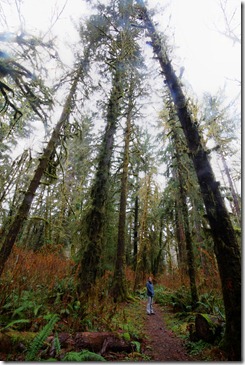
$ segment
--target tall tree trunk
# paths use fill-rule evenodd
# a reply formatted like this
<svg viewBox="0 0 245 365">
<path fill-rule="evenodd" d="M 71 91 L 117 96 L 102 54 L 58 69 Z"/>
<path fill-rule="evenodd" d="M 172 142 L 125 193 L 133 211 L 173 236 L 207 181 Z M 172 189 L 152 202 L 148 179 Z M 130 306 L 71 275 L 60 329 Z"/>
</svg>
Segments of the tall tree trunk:
<svg viewBox="0 0 245 365">
<path fill-rule="evenodd" d="M 188 267 L 188 271 L 190 283 L 191 294 L 192 302 L 192 306 L 195 307 L 198 301 L 198 298 L 196 282 L 196 273 L 194 256 L 193 249 L 193 243 L 190 230 L 189 217 L 188 209 L 186 199 L 186 193 L 184 187 L 184 183 L 181 168 L 180 156 L 178 150 L 177 143 L 175 143 L 176 147 L 177 167 L 178 178 L 179 182 L 180 196 L 181 204 L 181 208 L 183 219 L 186 245 L 187 257 Z"/>
<path fill-rule="evenodd" d="M 234 185 L 231 177 L 230 172 L 228 167 L 223 153 L 221 151 L 221 158 L 224 168 L 225 173 L 227 177 L 229 184 L 233 200 L 234 207 L 235 213 L 237 217 L 239 223 L 241 224 L 241 211 L 239 203 L 236 192 L 235 191 Z"/>
<path fill-rule="evenodd" d="M 194 237 L 194 239 L 196 243 L 196 247 L 198 248 L 200 257 L 201 266 L 203 274 L 203 279 L 205 283 L 210 276 L 210 272 L 208 269 L 207 263 L 207 259 L 206 255 L 204 255 L 202 248 L 203 247 L 203 243 L 207 241 L 202 237 L 203 228 L 203 222 L 201 221 L 201 217 L 203 210 L 204 212 L 203 203 L 201 209 L 200 207 L 198 199 L 193 198 L 195 199 L 192 199 L 192 204 L 193 228 L 195 232 Z M 215 257 L 213 250 L 211 249 L 210 255 L 216 262 Z M 209 247 L 206 249 L 210 251 Z"/>
<path fill-rule="evenodd" d="M 62 128 L 68 120 L 72 110 L 73 102 L 73 98 L 76 92 L 77 85 L 84 69 L 80 66 L 77 71 L 75 75 L 73 83 L 71 87 L 70 92 L 67 98 L 61 115 L 59 121 L 54 129 L 50 139 L 39 160 L 39 164 L 30 183 L 28 188 L 24 196 L 23 200 L 8 229 L 8 233 L 4 238 L 0 252 L 0 277 L 2 273 L 6 262 L 11 252 L 16 239 L 24 223 L 27 218 L 33 200 L 37 189 L 40 183 L 42 177 L 45 171 L 48 166 L 50 157 L 54 151 L 59 142 L 60 132 Z"/>
<path fill-rule="evenodd" d="M 181 276 L 182 281 L 186 273 L 186 248 L 185 241 L 186 243 L 182 216 L 179 205 L 179 200 L 178 202 L 176 198 L 175 205 L 175 215 L 176 233 L 176 237 L 178 248 L 177 256 L 178 264 Z"/>
<path fill-rule="evenodd" d="M 137 262 L 138 249 L 139 239 L 139 176 L 140 168 L 139 163 L 136 159 L 136 165 L 134 170 L 133 168 L 133 176 L 134 174 L 136 180 L 135 183 L 135 188 L 134 207 L 134 216 L 133 235 L 133 265 L 134 271 L 136 270 Z"/>
<path fill-rule="evenodd" d="M 80 281 L 78 290 L 86 298 L 89 294 L 97 278 L 100 269 L 100 265 L 102 250 L 102 238 L 104 223 L 106 205 L 109 187 L 110 168 L 114 142 L 114 138 L 117 127 L 117 123 L 120 112 L 120 102 L 122 95 L 122 74 L 120 61 L 118 62 L 113 80 L 113 83 L 108 104 L 107 113 L 107 124 L 99 155 L 99 160 L 95 178 L 91 192 L 91 208 L 86 218 L 87 232 L 87 245 L 82 257 L 79 275 Z"/>
<path fill-rule="evenodd" d="M 149 264 L 150 252 L 149 242 L 147 228 L 147 219 L 149 204 L 149 198 L 151 190 L 151 183 L 152 173 L 150 172 L 145 178 L 145 193 L 142 199 L 143 203 L 144 201 L 142 215 L 140 220 L 139 239 L 139 243 L 135 273 L 134 291 L 137 290 L 138 286 L 140 282 L 141 278 L 145 278 L 146 272 L 150 270 Z"/>
<path fill-rule="evenodd" d="M 134 271 L 136 268 L 137 261 L 138 247 L 138 233 L 139 215 L 139 205 L 138 188 L 138 184 L 137 184 L 135 200 L 134 205 L 134 221 L 133 240 L 133 263 Z"/>
<path fill-rule="evenodd" d="M 186 247 L 187 259 L 188 272 L 190 283 L 191 294 L 192 302 L 192 306 L 195 307 L 198 301 L 198 298 L 196 282 L 196 275 L 195 262 L 193 250 L 193 242 L 190 228 L 188 207 L 187 204 L 187 197 L 185 185 L 186 180 L 182 171 L 183 169 L 183 164 L 181 158 L 181 151 L 179 146 L 181 145 L 181 140 L 177 131 L 176 125 L 178 122 L 176 119 L 175 113 L 171 105 L 169 112 L 171 120 L 171 127 L 172 131 L 173 145 L 175 152 L 175 156 L 177 164 L 177 178 L 179 185 L 180 205 L 180 209 L 182 213 L 183 222 Z"/>
<path fill-rule="evenodd" d="M 117 253 L 116 262 L 113 281 L 112 288 L 112 294 L 115 301 L 125 301 L 128 297 L 126 281 L 125 272 L 125 241 L 126 219 L 127 194 L 128 186 L 128 176 L 129 156 L 129 152 L 131 133 L 132 113 L 134 105 L 133 102 L 133 86 L 131 80 L 128 99 L 129 101 L 127 109 L 126 123 L 124 145 L 124 152 L 121 183 L 120 205 L 119 212 L 118 236 L 117 249 Z"/>
<path fill-rule="evenodd" d="M 169 272 L 172 276 L 173 274 L 173 266 L 175 266 L 173 262 L 173 257 L 171 253 L 171 249 L 172 241 L 171 237 L 170 239 L 168 238 L 172 236 L 171 235 L 170 227 L 168 223 L 166 226 L 166 261 L 168 269 L 168 274 Z"/>
<path fill-rule="evenodd" d="M 163 266 L 164 265 L 160 266 L 161 260 L 163 264 L 163 234 L 164 222 L 163 215 L 161 215 L 160 219 L 159 236 L 158 241 L 159 245 L 159 249 L 156 258 L 154 259 L 153 268 L 153 276 L 155 276 L 161 271 L 163 271 Z"/>
<path fill-rule="evenodd" d="M 51 242 L 51 236 L 52 226 L 51 215 L 51 211 L 50 206 L 51 208 L 50 194 L 51 196 L 50 189 L 50 184 L 49 186 L 48 184 L 46 193 L 44 217 L 45 219 L 43 223 L 44 223 L 44 245 L 52 243 Z"/>
<path fill-rule="evenodd" d="M 188 107 L 188 103 L 186 99 L 168 56 L 167 51 L 149 16 L 143 0 L 136 0 L 138 6 L 139 18 L 143 20 L 148 33 L 151 38 L 153 50 L 157 57 L 161 66 L 162 72 L 165 77 L 165 82 L 169 89 L 174 102 L 177 113 L 185 135 L 200 187 L 207 213 L 211 229 L 214 242 L 214 248 L 217 259 L 221 279 L 226 318 L 226 328 L 224 341 L 224 345 L 228 353 L 231 360 L 239 361 L 241 358 L 241 255 L 239 245 L 226 208 L 219 189 L 219 185 L 215 179 L 208 157 L 207 153 L 202 145 L 201 138 L 197 125 Z"/>
</svg>

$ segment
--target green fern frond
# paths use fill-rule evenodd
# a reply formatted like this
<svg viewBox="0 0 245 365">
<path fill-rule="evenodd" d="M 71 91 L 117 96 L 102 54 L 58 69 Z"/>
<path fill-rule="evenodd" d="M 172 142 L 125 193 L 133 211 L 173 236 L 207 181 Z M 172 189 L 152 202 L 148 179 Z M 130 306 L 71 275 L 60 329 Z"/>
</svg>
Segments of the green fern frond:
<svg viewBox="0 0 245 365">
<path fill-rule="evenodd" d="M 62 361 L 74 361 L 78 362 L 87 361 L 106 361 L 101 355 L 91 352 L 87 350 L 84 350 L 80 352 L 70 352 L 66 353 L 66 354 Z"/>
<path fill-rule="evenodd" d="M 54 314 L 50 319 L 49 321 L 37 335 L 34 339 L 30 346 L 30 347 L 26 355 L 26 361 L 31 361 L 35 360 L 35 358 L 38 352 L 42 346 L 45 340 L 53 329 L 55 324 L 59 319 L 58 315 Z"/>
<path fill-rule="evenodd" d="M 19 319 L 17 320 L 11 321 L 11 322 L 4 327 L 5 328 L 0 329 L 0 332 L 2 332 L 8 328 L 13 327 L 18 324 L 29 323 L 30 323 L 30 320 L 26 319 Z"/>
<path fill-rule="evenodd" d="M 136 341 L 131 341 L 132 344 L 135 345 L 136 352 L 138 352 L 139 353 L 141 349 L 141 345 L 140 342 Z"/>
<path fill-rule="evenodd" d="M 79 352 L 68 352 L 62 360 L 63 361 L 74 361 L 79 362 L 81 361 L 80 354 Z"/>
<path fill-rule="evenodd" d="M 12 315 L 12 317 L 15 317 L 16 315 L 20 316 L 22 313 L 31 308 L 31 304 L 29 303 L 25 303 L 16 309 L 15 310 Z"/>
<path fill-rule="evenodd" d="M 54 341 L 54 346 L 56 354 L 58 354 L 59 356 L 61 349 L 61 347 L 57 331 L 55 334 Z"/>
<path fill-rule="evenodd" d="M 81 358 L 82 360 L 80 361 L 106 361 L 101 355 L 91 352 L 87 350 L 82 350 L 84 351 L 80 352 Z"/>
</svg>

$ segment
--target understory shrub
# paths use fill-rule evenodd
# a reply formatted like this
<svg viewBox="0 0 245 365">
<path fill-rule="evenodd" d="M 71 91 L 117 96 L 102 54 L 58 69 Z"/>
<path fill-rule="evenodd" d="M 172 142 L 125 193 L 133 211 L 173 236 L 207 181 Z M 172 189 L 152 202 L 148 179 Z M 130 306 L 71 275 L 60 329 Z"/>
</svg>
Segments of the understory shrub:
<svg viewBox="0 0 245 365">
<path fill-rule="evenodd" d="M 169 305 L 171 304 L 172 293 L 173 294 L 171 290 L 163 286 L 157 285 L 156 287 L 155 285 L 154 291 L 155 295 L 154 296 L 154 301 L 162 306 Z"/>
<path fill-rule="evenodd" d="M 91 352 L 87 350 L 84 350 L 80 352 L 68 352 L 62 360 L 63 361 L 74 361 L 78 362 L 89 361 L 106 361 L 102 356 L 93 352 Z"/>
<path fill-rule="evenodd" d="M 55 314 L 53 314 L 50 319 L 49 321 L 37 335 L 34 339 L 32 343 L 31 343 L 26 355 L 26 361 L 30 361 L 37 360 L 37 356 L 38 352 L 41 348 L 45 340 L 53 329 L 56 323 L 59 319 L 59 317 Z"/>
</svg>

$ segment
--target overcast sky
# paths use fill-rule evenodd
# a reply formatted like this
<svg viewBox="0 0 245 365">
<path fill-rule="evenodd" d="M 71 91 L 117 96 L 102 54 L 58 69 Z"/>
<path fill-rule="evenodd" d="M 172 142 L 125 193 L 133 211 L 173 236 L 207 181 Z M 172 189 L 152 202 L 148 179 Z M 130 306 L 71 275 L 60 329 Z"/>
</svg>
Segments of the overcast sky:
<svg viewBox="0 0 245 365">
<path fill-rule="evenodd" d="M 195 92 L 199 95 L 204 91 L 215 92 L 226 83 L 230 93 L 235 96 L 239 91 L 240 87 L 238 82 L 233 80 L 240 80 L 241 64 L 240 44 L 235 44 L 229 39 L 220 34 L 218 30 L 224 30 L 224 21 L 218 0 L 171 0 L 170 4 L 173 10 L 172 15 L 173 24 L 175 28 L 175 39 L 176 45 L 180 47 L 178 51 L 182 59 L 185 66 L 185 77 L 191 84 Z M 229 0 L 229 9 L 232 13 L 236 7 L 238 12 L 235 15 L 233 24 L 240 24 L 240 3 L 236 0 Z M 238 35 L 239 33 L 239 25 L 238 27 Z"/>
<path fill-rule="evenodd" d="M 185 66 L 184 77 L 191 85 L 195 93 L 200 96 L 205 91 L 215 92 L 226 83 L 228 92 L 232 96 L 238 94 L 240 86 L 236 80 L 240 80 L 241 58 L 240 45 L 231 43 L 233 42 L 219 33 L 224 29 L 224 21 L 219 3 L 220 0 L 171 0 L 167 1 L 149 0 L 148 1 L 150 7 L 159 9 L 163 4 L 169 4 L 164 13 L 159 12 L 155 19 L 159 22 L 158 29 L 165 29 L 166 25 L 166 20 L 171 14 L 170 24 L 173 34 L 173 39 L 169 40 L 177 47 L 174 53 L 181 58 L 172 60 L 180 66 Z M 78 35 L 73 23 L 79 24 L 79 19 L 87 14 L 86 6 L 86 2 L 82 0 L 22 0 L 22 18 L 24 26 L 28 32 L 47 32 L 51 23 L 66 5 L 60 17 L 52 29 L 53 34 L 57 35 L 62 45 L 66 42 L 74 42 L 79 39 Z M 238 33 L 241 14 L 241 3 L 236 0 L 228 0 L 229 11 L 231 16 L 236 8 L 233 20 L 232 25 L 238 25 Z M 20 23 L 18 17 L 12 10 L 7 16 L 8 25 L 15 31 L 18 29 Z M 63 57 L 67 63 L 71 62 L 71 56 L 72 52 L 67 49 Z"/>
<path fill-rule="evenodd" d="M 148 0 L 149 7 L 158 10 L 154 18 L 158 23 L 158 29 L 163 30 L 167 29 L 170 35 L 169 44 L 175 45 L 172 61 L 176 70 L 182 66 L 186 67 L 182 81 L 187 81 L 193 91 L 200 99 L 204 92 L 215 93 L 226 85 L 227 100 L 231 100 L 239 94 L 240 88 L 239 81 L 241 77 L 241 47 L 238 43 L 234 43 L 219 32 L 224 31 L 224 18 L 219 4 L 220 0 L 172 0 L 166 1 Z M 21 30 L 21 22 L 23 28 L 31 34 L 48 34 L 51 24 L 58 18 L 52 28 L 53 35 L 57 37 L 57 41 L 62 50 L 62 61 L 72 66 L 74 51 L 68 47 L 70 43 L 74 44 L 80 39 L 74 24 L 79 25 L 79 19 L 83 19 L 88 13 L 85 0 L 21 0 L 21 17 L 20 17 L 12 0 L 13 8 L 8 10 L 7 3 L 0 0 L 0 11 L 4 9 L 7 26 L 2 22 L 0 26 L 0 32 L 9 31 L 17 32 Z M 236 0 L 228 0 L 228 17 L 233 16 L 232 26 L 237 26 L 236 32 L 240 33 L 241 3 Z M 166 4 L 168 4 L 164 12 L 160 10 Z"/>
</svg>

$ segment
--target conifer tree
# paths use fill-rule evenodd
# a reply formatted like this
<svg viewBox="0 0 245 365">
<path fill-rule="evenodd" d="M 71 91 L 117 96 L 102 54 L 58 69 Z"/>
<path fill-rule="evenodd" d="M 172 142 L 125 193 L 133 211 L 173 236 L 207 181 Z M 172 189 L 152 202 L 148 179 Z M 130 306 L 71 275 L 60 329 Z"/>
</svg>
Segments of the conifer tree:
<svg viewBox="0 0 245 365">
<path fill-rule="evenodd" d="M 39 163 L 36 169 L 28 187 L 24 195 L 22 202 L 17 211 L 12 218 L 11 222 L 7 228 L 7 232 L 3 239 L 1 248 L 0 253 L 0 276 L 4 269 L 5 264 L 12 250 L 14 244 L 19 233 L 22 228 L 23 224 L 27 218 L 33 200 L 37 189 L 39 187 L 41 179 L 45 171 L 48 167 L 49 162 L 51 157 L 55 150 L 59 141 L 60 134 L 62 129 L 69 119 L 70 114 L 74 105 L 73 102 L 76 91 L 77 86 L 79 81 L 83 74 L 83 68 L 80 63 L 74 75 L 74 79 L 68 96 L 59 120 L 55 128 L 54 129 L 50 139 L 39 160 Z"/>
<path fill-rule="evenodd" d="M 132 32 L 130 28 L 130 18 L 132 11 L 132 0 L 119 0 L 105 7 L 100 5 L 101 14 L 95 17 L 96 22 L 95 26 L 96 30 L 101 37 L 101 42 L 100 46 L 106 50 L 106 53 L 103 61 L 112 77 L 111 88 L 106 108 L 106 128 L 103 137 L 98 157 L 98 164 L 91 190 L 91 207 L 86 217 L 86 248 L 82 255 L 80 270 L 79 274 L 80 278 L 80 285 L 79 290 L 85 297 L 88 296 L 96 280 L 101 275 L 101 259 L 103 243 L 103 231 L 105 226 L 106 210 L 106 206 L 108 199 L 110 171 L 114 145 L 115 134 L 117 130 L 119 120 L 123 112 L 123 102 L 130 86 L 130 75 L 139 62 L 139 47 L 137 46 L 134 38 L 137 31 Z M 121 287 L 119 291 L 126 293 L 123 271 L 123 263 L 120 262 L 123 256 L 125 260 L 125 244 L 119 241 L 118 250 L 118 259 L 116 267 L 116 277 L 120 282 Z M 128 107 L 128 121 L 131 120 L 132 105 Z M 84 277 L 86 277 L 86 282 L 84 282 Z M 93 30 L 90 35 L 93 36 Z M 125 225 L 122 221 L 120 224 Z M 125 167 L 128 162 L 126 160 Z M 114 296 L 118 296 L 117 292 Z"/>
<path fill-rule="evenodd" d="M 210 163 L 207 152 L 204 148 L 198 126 L 192 115 L 188 106 L 188 102 L 183 92 L 181 84 L 176 75 L 168 55 L 166 47 L 158 33 L 150 17 L 143 0 L 137 0 L 138 16 L 148 30 L 148 34 L 151 39 L 153 50 L 160 64 L 162 72 L 174 103 L 177 114 L 185 135 L 187 143 L 197 176 L 206 209 L 208 218 L 210 225 L 214 243 L 214 248 L 219 268 L 226 316 L 226 328 L 224 341 L 224 345 L 229 355 L 230 359 L 237 361 L 241 359 L 241 255 L 239 245 L 230 218 L 219 189 L 219 185 L 215 179 Z"/>
</svg>

